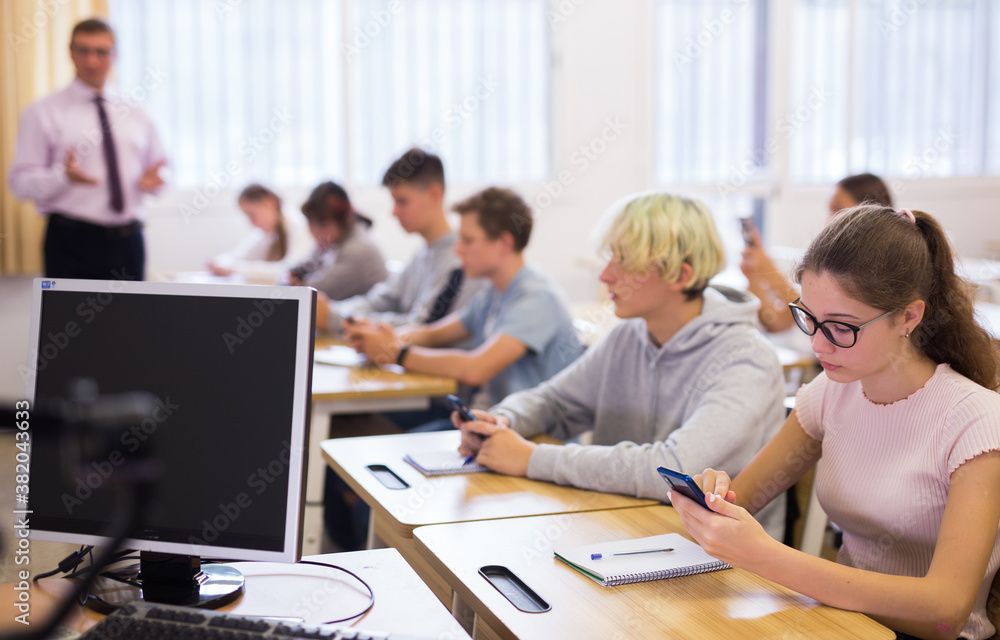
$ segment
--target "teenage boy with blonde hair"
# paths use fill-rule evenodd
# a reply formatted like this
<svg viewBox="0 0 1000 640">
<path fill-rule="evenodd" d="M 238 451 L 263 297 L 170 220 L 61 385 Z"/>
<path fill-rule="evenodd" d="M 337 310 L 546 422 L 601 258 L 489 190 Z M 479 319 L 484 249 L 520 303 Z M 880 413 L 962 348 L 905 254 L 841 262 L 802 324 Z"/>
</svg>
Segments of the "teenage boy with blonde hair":
<svg viewBox="0 0 1000 640">
<path fill-rule="evenodd" d="M 775 354 L 754 325 L 759 300 L 743 292 L 707 285 L 724 265 L 724 251 L 709 210 L 700 202 L 662 193 L 636 195 L 609 210 L 596 231 L 610 257 L 600 279 L 607 285 L 617 316 L 624 319 L 573 364 L 544 384 L 509 396 L 487 412 L 476 411 L 479 421 L 462 423 L 454 413 L 452 419 L 464 432 L 460 452 L 499 472 L 595 490 L 665 499 L 668 488 L 655 470 L 659 465 L 693 475 L 708 467 L 739 471 L 780 427 L 784 416 L 782 371 Z M 537 445 L 526 439 L 545 432 L 565 441 L 593 429 L 593 445 Z M 758 515 L 770 535 L 781 539 L 784 505 L 776 503 Z"/>
</svg>

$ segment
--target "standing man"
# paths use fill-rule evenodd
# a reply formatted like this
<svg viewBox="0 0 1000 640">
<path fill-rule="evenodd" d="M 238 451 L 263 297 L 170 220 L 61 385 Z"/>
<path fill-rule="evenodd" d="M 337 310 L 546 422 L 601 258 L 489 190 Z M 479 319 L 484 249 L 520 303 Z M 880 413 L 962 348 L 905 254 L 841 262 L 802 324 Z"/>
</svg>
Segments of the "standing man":
<svg viewBox="0 0 1000 640">
<path fill-rule="evenodd" d="M 139 215 L 143 193 L 154 193 L 163 183 L 158 170 L 167 162 L 161 144 L 149 117 L 134 104 L 129 104 L 105 85 L 116 56 L 114 31 L 101 19 L 87 19 L 73 27 L 69 49 L 77 75 L 69 86 L 30 105 L 22 114 L 14 161 L 9 176 L 9 185 L 17 198 L 34 200 L 37 211 L 49 218 L 44 244 L 45 275 L 50 278 L 143 279 L 146 253 Z"/>
</svg>

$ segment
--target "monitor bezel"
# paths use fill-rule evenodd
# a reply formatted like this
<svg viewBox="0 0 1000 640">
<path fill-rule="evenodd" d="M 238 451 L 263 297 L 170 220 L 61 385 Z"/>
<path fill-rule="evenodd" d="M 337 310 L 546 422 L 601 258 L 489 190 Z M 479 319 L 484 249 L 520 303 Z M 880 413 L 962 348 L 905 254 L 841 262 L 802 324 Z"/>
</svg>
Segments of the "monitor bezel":
<svg viewBox="0 0 1000 640">
<path fill-rule="evenodd" d="M 46 291 L 53 290 L 100 294 L 222 297 L 298 301 L 295 345 L 296 353 L 305 357 L 296 358 L 293 389 L 294 394 L 290 440 L 291 451 L 288 467 L 289 477 L 285 515 L 285 535 L 280 552 L 233 547 L 126 538 L 123 547 L 140 551 L 147 551 L 213 558 L 253 561 L 296 562 L 301 558 L 311 407 L 311 386 L 315 332 L 316 289 L 309 287 L 208 283 L 150 282 L 142 281 L 36 278 L 33 282 L 30 315 L 28 359 L 25 368 L 26 397 L 34 408 L 39 349 L 44 347 L 40 344 L 42 299 Z M 100 546 L 112 543 L 107 536 L 63 532 L 34 528 L 28 533 L 31 540 Z"/>
</svg>

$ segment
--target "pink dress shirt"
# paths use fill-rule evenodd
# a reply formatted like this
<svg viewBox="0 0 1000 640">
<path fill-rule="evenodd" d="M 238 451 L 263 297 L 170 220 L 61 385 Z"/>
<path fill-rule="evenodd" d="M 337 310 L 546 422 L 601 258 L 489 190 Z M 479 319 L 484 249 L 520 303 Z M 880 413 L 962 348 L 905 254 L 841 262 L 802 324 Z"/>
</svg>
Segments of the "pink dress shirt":
<svg viewBox="0 0 1000 640">
<path fill-rule="evenodd" d="M 799 391 L 795 410 L 806 434 L 822 442 L 822 462 L 814 485 L 818 500 L 831 519 L 844 530 L 843 544 L 836 561 L 842 564 L 884 574 L 921 577 L 929 570 L 943 517 L 952 473 L 965 462 L 985 452 L 1000 450 L 1000 394 L 980 386 L 951 369 L 948 364 L 940 364 L 924 386 L 909 397 L 887 405 L 874 404 L 864 395 L 860 382 L 836 383 L 822 374 Z M 967 577 L 979 586 L 978 597 L 961 637 L 978 640 L 992 636 L 995 630 L 986 615 L 986 602 L 992 580 L 1000 564 L 1000 538 L 996 539 L 985 575 Z"/>
<path fill-rule="evenodd" d="M 121 225 L 140 218 L 143 192 L 139 189 L 139 180 L 146 169 L 165 159 L 163 148 L 150 119 L 139 106 L 122 98 L 110 87 L 104 87 L 105 108 L 110 122 L 116 149 L 124 199 L 124 212 L 118 213 L 111 209 L 106 167 L 102 147 L 102 135 L 95 99 L 97 91 L 79 79 L 75 79 L 69 86 L 29 105 L 21 117 L 14 160 L 9 175 L 9 185 L 17 198 L 34 201 L 39 214 L 58 212 L 75 219 L 106 226 Z M 69 147 L 74 148 L 76 160 L 81 171 L 97 179 L 97 184 L 70 183 L 63 168 Z"/>
</svg>

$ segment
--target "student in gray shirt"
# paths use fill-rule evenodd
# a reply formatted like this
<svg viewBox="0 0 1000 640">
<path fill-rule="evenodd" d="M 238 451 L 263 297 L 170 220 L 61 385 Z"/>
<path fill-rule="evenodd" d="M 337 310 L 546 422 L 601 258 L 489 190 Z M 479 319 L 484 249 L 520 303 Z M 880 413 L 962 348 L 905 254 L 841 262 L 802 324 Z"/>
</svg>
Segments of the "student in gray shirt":
<svg viewBox="0 0 1000 640">
<path fill-rule="evenodd" d="M 406 232 L 419 234 L 426 244 L 409 260 L 402 272 L 376 285 L 367 294 L 333 302 L 321 295 L 317 303 L 317 327 L 338 333 L 345 317 L 359 317 L 396 326 L 427 324 L 438 320 L 464 305 L 472 296 L 487 284 L 483 279 L 466 279 L 459 259 L 454 252 L 457 236 L 448 223 L 444 212 L 445 176 L 442 161 L 438 156 L 413 147 L 395 161 L 384 174 L 382 184 L 389 189 L 394 202 L 393 214 Z"/>
<path fill-rule="evenodd" d="M 310 256 L 289 270 L 288 280 L 289 284 L 313 286 L 331 299 L 341 299 L 365 293 L 388 275 L 382 255 L 366 233 L 371 221 L 354 210 L 344 189 L 335 183 L 327 181 L 316 187 L 301 208 L 317 245 Z"/>
<path fill-rule="evenodd" d="M 516 194 L 508 189 L 489 188 L 455 205 L 454 210 L 462 215 L 457 250 L 467 276 L 487 278 L 492 285 L 476 295 L 466 306 L 435 323 L 398 335 L 390 325 L 361 322 L 345 325 L 349 342 L 375 362 L 395 362 L 412 371 L 455 377 L 461 384 L 482 388 L 472 404 L 487 407 L 512 392 L 532 387 L 556 374 L 580 355 L 584 348 L 577 338 L 565 299 L 552 282 L 524 262 L 523 251 L 531 234 L 531 208 Z M 472 341 L 470 350 L 453 346 L 466 341 Z"/>
<path fill-rule="evenodd" d="M 611 257 L 600 278 L 608 287 L 615 314 L 623 320 L 573 364 L 545 384 L 508 396 L 487 412 L 477 412 L 478 422 L 461 423 L 455 414 L 452 419 L 464 431 L 460 452 L 499 472 L 589 489 L 665 499 L 668 488 L 655 470 L 660 465 L 693 475 L 710 467 L 738 472 L 775 433 L 783 421 L 783 377 L 778 358 L 754 325 L 759 302 L 746 293 L 707 285 L 724 265 L 724 251 L 709 210 L 699 202 L 661 193 L 640 195 L 610 209 L 598 230 Z M 771 535 L 781 539 L 785 507 L 778 500 L 757 515 Z M 567 441 L 593 429 L 593 445 L 536 445 L 525 438 L 545 432 Z"/>
</svg>

